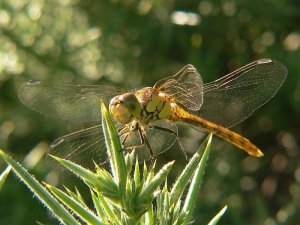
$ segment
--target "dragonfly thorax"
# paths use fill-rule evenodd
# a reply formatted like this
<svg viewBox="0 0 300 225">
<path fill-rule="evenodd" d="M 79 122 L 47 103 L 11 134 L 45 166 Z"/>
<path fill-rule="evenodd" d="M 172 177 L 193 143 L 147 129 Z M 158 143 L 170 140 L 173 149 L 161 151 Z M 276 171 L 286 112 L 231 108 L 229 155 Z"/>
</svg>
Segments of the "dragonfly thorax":
<svg viewBox="0 0 300 225">
<path fill-rule="evenodd" d="M 139 100 L 140 103 L 142 107 L 142 109 L 140 117 L 141 122 L 144 124 L 150 123 L 150 122 L 162 119 L 170 119 L 171 117 L 171 102 L 170 98 L 162 93 L 160 93 L 157 89 L 149 87 L 146 87 L 135 92 L 135 94 Z"/>
</svg>

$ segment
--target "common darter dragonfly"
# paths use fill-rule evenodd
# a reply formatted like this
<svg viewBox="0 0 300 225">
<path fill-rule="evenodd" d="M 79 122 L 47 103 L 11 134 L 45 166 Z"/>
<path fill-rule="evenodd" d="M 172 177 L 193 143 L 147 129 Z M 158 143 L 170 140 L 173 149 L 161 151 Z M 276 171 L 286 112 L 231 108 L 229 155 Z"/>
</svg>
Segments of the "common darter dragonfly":
<svg viewBox="0 0 300 225">
<path fill-rule="evenodd" d="M 85 122 L 96 121 L 97 125 L 64 136 L 54 141 L 50 147 L 50 153 L 82 165 L 90 165 L 94 161 L 100 163 L 106 160 L 104 139 L 100 122 L 101 118 L 100 101 L 104 101 L 109 107 L 110 112 L 115 121 L 123 147 L 128 150 L 135 148 L 139 158 L 145 158 L 154 157 L 158 154 L 170 148 L 178 138 L 177 124 L 183 124 L 193 127 L 198 130 L 213 134 L 245 151 L 250 155 L 258 157 L 263 156 L 262 151 L 247 139 L 240 135 L 228 129 L 246 119 L 256 110 L 273 97 L 284 81 L 287 75 L 287 68 L 279 62 L 269 59 L 261 59 L 238 69 L 214 81 L 204 84 L 199 73 L 193 65 L 187 65 L 174 75 L 166 77 L 156 82 L 154 86 L 135 90 L 126 90 L 116 87 L 100 85 L 79 85 L 56 83 L 49 83 L 42 81 L 30 81 L 23 84 L 19 91 L 19 99 L 28 107 L 42 114 L 57 118 Z"/>
</svg>

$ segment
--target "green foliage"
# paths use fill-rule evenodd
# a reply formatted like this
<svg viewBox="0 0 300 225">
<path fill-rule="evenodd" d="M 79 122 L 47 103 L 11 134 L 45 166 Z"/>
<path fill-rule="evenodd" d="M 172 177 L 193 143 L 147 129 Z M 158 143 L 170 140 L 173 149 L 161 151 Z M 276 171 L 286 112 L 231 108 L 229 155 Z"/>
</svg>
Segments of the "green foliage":
<svg viewBox="0 0 300 225">
<path fill-rule="evenodd" d="M 3 172 L 0 176 L 0 192 L 2 188 L 7 178 L 7 177 L 9 174 L 11 170 L 11 168 L 9 165 Z"/>
<path fill-rule="evenodd" d="M 51 156 L 76 175 L 89 187 L 94 205 L 94 209 L 89 209 L 82 196 L 76 188 L 76 194 L 67 188 L 63 191 L 46 183 L 42 185 L 18 163 L 2 151 L 0 151 L 0 155 L 39 200 L 52 211 L 57 219 L 66 224 L 79 224 L 79 221 L 88 224 L 98 225 L 107 224 L 140 224 L 155 225 L 172 224 L 176 225 L 183 224 L 189 224 L 192 219 L 192 214 L 194 210 L 199 189 L 203 176 L 210 149 L 212 134 L 207 138 L 179 176 L 169 193 L 166 179 L 174 162 L 167 163 L 157 172 L 155 172 L 155 162 L 149 169 L 145 163 L 141 174 L 138 159 L 134 165 L 134 151 L 129 155 L 125 159 L 118 136 L 116 129 L 110 116 L 104 104 L 102 104 L 103 126 L 111 169 L 111 173 L 97 165 L 95 173 L 67 160 Z M 226 209 L 225 208 L 213 218 L 209 224 L 216 224 Z M 187 195 L 184 200 L 182 195 L 191 180 Z M 2 177 L 8 174 L 10 168 L 8 168 Z M 199 156 L 203 152 L 202 158 Z"/>
<path fill-rule="evenodd" d="M 94 209 L 89 209 L 77 188 L 75 193 L 65 187 L 65 192 L 44 182 L 47 189 L 43 186 L 18 163 L 2 151 L 0 151 L 0 155 L 39 200 L 52 211 L 57 219 L 66 224 L 79 224 L 79 220 L 87 224 L 99 225 L 104 224 L 144 224 L 155 225 L 172 224 L 176 225 L 183 224 L 189 224 L 192 219 L 192 214 L 195 208 L 197 195 L 203 176 L 210 149 L 212 134 L 208 137 L 183 171 L 179 176 L 169 193 L 166 179 L 171 169 L 174 162 L 167 163 L 157 172 L 155 172 L 155 162 L 149 169 L 145 163 L 142 173 L 141 173 L 138 161 L 134 165 L 134 152 L 127 156 L 126 160 L 122 150 L 118 134 L 111 118 L 104 104 L 102 104 L 102 116 L 103 130 L 105 135 L 107 150 L 110 157 L 111 174 L 107 171 L 97 165 L 95 173 L 67 160 L 52 156 L 60 163 L 75 174 L 89 187 L 94 205 Z M 182 195 L 190 180 L 192 180 L 186 198 L 182 200 Z M 209 224 L 216 224 L 218 220 L 224 212 L 224 208 Z M 10 168 L 8 168 L 2 177 L 8 174 Z M 199 156 L 204 149 L 202 157 Z M 67 209 L 72 210 L 72 214 Z"/>
</svg>

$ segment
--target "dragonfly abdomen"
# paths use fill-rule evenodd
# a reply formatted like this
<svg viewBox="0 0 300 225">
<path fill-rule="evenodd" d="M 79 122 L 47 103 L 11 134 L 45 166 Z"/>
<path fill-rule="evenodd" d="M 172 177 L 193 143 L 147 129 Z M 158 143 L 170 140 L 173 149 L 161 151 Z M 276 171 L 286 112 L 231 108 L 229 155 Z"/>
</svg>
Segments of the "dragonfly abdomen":
<svg viewBox="0 0 300 225">
<path fill-rule="evenodd" d="M 174 118 L 175 121 L 180 121 L 194 126 L 199 127 L 205 130 L 209 133 L 212 133 L 221 138 L 241 149 L 245 151 L 250 155 L 254 156 L 259 157 L 263 156 L 263 154 L 257 146 L 256 146 L 247 139 L 240 135 L 226 128 L 206 120 L 202 118 L 191 114 L 179 107 L 175 107 L 177 108 L 174 113 L 176 113 L 172 115 L 178 118 Z"/>
</svg>

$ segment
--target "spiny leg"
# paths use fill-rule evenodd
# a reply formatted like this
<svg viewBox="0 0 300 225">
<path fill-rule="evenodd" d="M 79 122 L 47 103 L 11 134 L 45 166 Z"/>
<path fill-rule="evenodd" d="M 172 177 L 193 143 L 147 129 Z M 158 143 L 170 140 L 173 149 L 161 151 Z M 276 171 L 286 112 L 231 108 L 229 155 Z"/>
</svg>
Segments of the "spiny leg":
<svg viewBox="0 0 300 225">
<path fill-rule="evenodd" d="M 174 135 L 175 135 L 176 139 L 178 142 L 181 150 L 186 159 L 188 158 L 186 152 L 185 152 L 180 140 L 178 135 L 176 131 L 175 133 L 175 131 L 168 128 L 157 126 L 154 125 L 150 127 L 152 127 L 152 128 L 166 132 L 170 133 Z"/>
<path fill-rule="evenodd" d="M 136 145 L 126 146 L 126 148 L 131 149 L 137 148 L 141 147 L 145 145 L 145 139 L 142 131 L 139 127 L 137 130 L 139 136 L 140 142 L 140 144 Z M 122 142 L 122 146 L 123 145 L 125 146 L 127 140 L 128 142 L 128 138 L 130 134 L 129 133 L 133 131 L 128 131 L 123 133 L 124 134 L 128 133 L 127 134 Z M 148 148 L 148 145 L 147 146 Z"/>
<path fill-rule="evenodd" d="M 118 129 L 118 134 L 119 138 L 124 135 L 125 135 L 125 136 L 121 143 L 123 149 L 121 150 L 125 150 L 125 147 L 126 141 L 127 141 L 131 131 L 125 130 L 129 127 L 126 125 L 122 126 Z M 131 146 L 127 147 L 126 148 L 130 148 Z"/>
<path fill-rule="evenodd" d="M 137 131 L 139 135 L 140 143 L 139 145 L 126 146 L 126 148 L 131 149 L 138 148 L 144 146 L 146 143 L 147 148 L 149 149 L 152 161 L 155 159 L 153 151 L 149 141 L 143 128 L 139 126 L 137 126 L 136 131 Z M 123 131 L 125 130 L 127 128 L 126 125 L 122 127 L 118 129 L 119 130 L 117 131 L 122 133 L 119 133 L 119 137 L 123 135 L 125 135 L 124 140 L 123 138 L 121 145 L 125 148 L 126 143 L 130 134 L 130 132 L 134 132 L 133 131 Z M 172 132 L 174 131 L 169 130 Z"/>
<path fill-rule="evenodd" d="M 137 145 L 130 146 L 126 147 L 131 149 L 141 147 L 145 145 L 146 143 L 146 145 L 149 150 L 151 156 L 152 162 L 155 159 L 153 151 L 149 141 L 144 130 L 142 129 L 144 128 L 138 127 L 137 129 L 139 136 L 140 140 L 140 144 L 138 145 Z"/>
<path fill-rule="evenodd" d="M 123 149 L 121 150 L 125 150 L 125 148 L 129 149 L 132 149 L 142 147 L 144 144 L 144 139 L 143 139 L 141 134 L 139 131 L 140 143 L 139 145 L 135 145 L 127 146 L 125 147 L 126 143 L 128 140 L 128 138 L 130 134 L 130 132 L 133 132 L 131 131 L 127 131 L 123 133 L 118 136 L 125 135 L 126 133 L 126 135 L 121 143 Z"/>
<path fill-rule="evenodd" d="M 120 129 L 119 127 L 117 131 L 120 137 L 121 136 L 124 134 L 128 133 L 129 131 L 125 129 L 129 126 L 125 125 L 124 125 L 120 127 Z"/>
<path fill-rule="evenodd" d="M 125 132 L 125 133 L 118 135 L 120 136 L 126 134 L 126 135 L 121 144 L 123 148 L 125 146 L 125 142 L 126 142 L 129 136 L 129 132 Z"/>
<path fill-rule="evenodd" d="M 151 158 L 152 160 L 155 159 L 153 151 L 148 139 L 144 130 L 140 127 L 138 128 L 139 130 L 139 132 L 143 141 L 147 146 L 150 152 Z"/>
<path fill-rule="evenodd" d="M 144 145 L 144 140 L 142 139 L 142 135 L 140 130 L 138 128 L 135 130 L 134 131 L 130 130 L 126 130 L 127 127 L 128 129 L 127 125 L 125 125 L 118 129 L 118 136 L 120 137 L 124 135 L 125 135 L 125 136 L 121 143 L 121 144 L 123 148 L 128 140 L 128 138 L 130 134 L 130 132 L 134 132 L 138 131 L 140 139 L 140 144 L 138 145 L 127 146 L 126 148 L 128 148 L 132 149 L 138 147 L 140 147 Z"/>
</svg>

